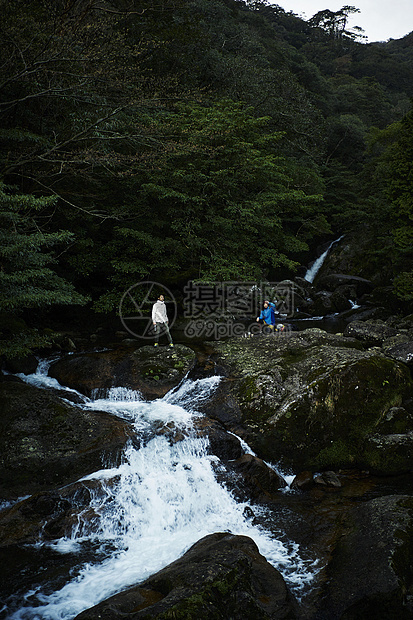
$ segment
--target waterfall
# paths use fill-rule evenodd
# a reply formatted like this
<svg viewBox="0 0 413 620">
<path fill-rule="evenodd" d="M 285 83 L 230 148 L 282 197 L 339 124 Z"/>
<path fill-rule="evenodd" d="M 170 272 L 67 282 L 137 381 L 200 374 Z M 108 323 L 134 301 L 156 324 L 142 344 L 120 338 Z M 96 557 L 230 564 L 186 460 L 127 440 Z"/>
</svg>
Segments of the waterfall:
<svg viewBox="0 0 413 620">
<path fill-rule="evenodd" d="M 192 381 L 188 379 L 161 399 L 146 402 L 140 394 L 126 388 L 111 388 L 104 397 L 88 401 L 76 406 L 90 410 L 105 411 L 132 422 L 137 438 L 144 438 L 127 446 L 121 466 L 98 471 L 82 479 L 85 484 L 90 480 L 100 488 L 93 496 L 88 514 L 80 515 L 70 537 L 37 543 L 62 554 L 72 554 L 79 562 L 70 571 L 64 584 L 52 591 L 49 583 L 29 591 L 12 608 L 9 617 L 14 620 L 69 620 L 84 610 L 126 588 L 144 580 L 182 555 L 194 543 L 208 534 L 224 531 L 251 537 L 267 560 L 281 572 L 292 591 L 298 596 L 302 588 L 313 580 L 318 569 L 313 558 L 305 557 L 298 545 L 278 531 L 269 531 L 253 522 L 245 507 L 254 505 L 237 501 L 222 481 L 225 476 L 225 466 L 208 449 L 208 439 L 197 435 L 193 421 L 200 416 L 197 406 L 212 394 L 220 380 L 219 376 Z M 38 386 L 43 384 L 50 389 L 50 382 L 45 374 L 36 374 L 21 378 Z M 172 432 L 178 431 L 179 440 L 171 440 L 170 434 L 155 434 L 162 427 Z M 218 469 L 220 473 L 220 483 L 215 475 Z M 255 511 L 268 510 L 260 505 Z M 90 554 L 85 562 L 85 549 Z"/>
<path fill-rule="evenodd" d="M 342 239 L 344 234 L 337 239 L 331 242 L 323 254 L 315 260 L 311 267 L 307 271 L 304 277 L 304 279 L 312 283 L 314 279 L 325 260 L 332 246 L 338 243 Z"/>
</svg>

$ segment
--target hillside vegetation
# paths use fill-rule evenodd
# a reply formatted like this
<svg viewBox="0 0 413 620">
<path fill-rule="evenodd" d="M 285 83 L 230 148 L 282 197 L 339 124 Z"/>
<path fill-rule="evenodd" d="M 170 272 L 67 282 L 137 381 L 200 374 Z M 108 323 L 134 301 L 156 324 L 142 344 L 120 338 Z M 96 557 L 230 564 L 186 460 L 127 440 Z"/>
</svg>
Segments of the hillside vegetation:
<svg viewBox="0 0 413 620">
<path fill-rule="evenodd" d="M 307 21 L 266 1 L 218 0 L 3 0 L 0 4 L 0 223 L 0 308 L 2 319 L 0 354 L 19 355 L 48 340 L 36 331 L 35 309 L 64 304 L 86 304 L 98 311 L 114 312 L 125 289 L 143 279 L 164 282 L 178 290 L 191 278 L 207 281 L 274 279 L 293 277 L 299 264 L 308 262 L 317 244 L 350 231 L 369 241 L 361 275 L 379 274 L 380 284 L 391 287 L 402 305 L 413 300 L 412 246 L 413 76 L 413 33 L 400 40 L 365 44 L 361 29 L 348 29 L 348 17 L 359 9 L 347 6 L 336 12 L 324 10 Z M 21 319 L 31 322 L 32 331 L 19 329 Z"/>
</svg>

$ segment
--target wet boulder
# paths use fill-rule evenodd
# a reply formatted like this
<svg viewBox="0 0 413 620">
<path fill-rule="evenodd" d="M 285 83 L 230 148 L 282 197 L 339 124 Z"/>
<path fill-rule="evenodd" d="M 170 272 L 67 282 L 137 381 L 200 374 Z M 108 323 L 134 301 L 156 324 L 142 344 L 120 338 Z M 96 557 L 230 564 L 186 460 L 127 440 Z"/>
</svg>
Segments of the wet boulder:
<svg viewBox="0 0 413 620">
<path fill-rule="evenodd" d="M 78 615 L 75 620 L 110 620 L 127 617 L 131 620 L 137 620 L 141 618 L 200 618 L 207 620 L 216 620 L 224 618 L 258 618 L 262 620 L 291 619 L 298 617 L 296 603 L 288 590 L 281 574 L 260 554 L 256 545 L 250 538 L 226 533 L 216 533 L 205 537 L 196 543 L 179 559 L 138 585 L 119 593 Z"/>
<path fill-rule="evenodd" d="M 397 342 L 390 343 L 387 341 L 383 344 L 383 348 L 388 356 L 407 365 L 411 368 L 413 367 L 413 338 Z"/>
<path fill-rule="evenodd" d="M 403 317 L 397 316 L 389 317 L 386 322 L 386 325 L 397 330 L 397 334 L 389 337 L 384 340 L 382 344 L 382 348 L 385 353 L 394 359 L 402 362 L 412 368 L 413 364 L 413 315 Z"/>
<path fill-rule="evenodd" d="M 367 293 L 370 293 L 373 288 L 373 283 L 369 280 L 361 277 L 340 273 L 331 273 L 317 279 L 317 288 L 320 290 L 335 291 L 343 287 L 351 288 L 358 298 Z"/>
<path fill-rule="evenodd" d="M 210 452 L 226 463 L 242 457 L 243 451 L 239 438 L 232 434 L 228 433 L 220 422 L 203 417 L 194 419 L 194 427 L 200 437 L 207 437 L 209 442 L 209 448 Z"/>
<path fill-rule="evenodd" d="M 370 468 L 375 471 L 389 475 L 396 475 L 402 472 L 406 472 L 413 471 L 413 431 L 402 433 L 392 433 L 386 434 L 382 433 L 372 434 L 366 438 L 365 450 L 369 455 Z"/>
<path fill-rule="evenodd" d="M 163 396 L 180 382 L 195 363 L 195 354 L 193 350 L 183 345 L 175 345 L 174 347 L 158 346 L 160 347 L 145 346 L 133 351 L 121 348 L 114 350 L 67 356 L 52 364 L 49 371 L 49 375 L 55 378 L 62 384 L 77 390 L 88 396 L 105 396 L 111 387 L 124 387 L 140 391 L 145 399 L 155 399 Z"/>
<path fill-rule="evenodd" d="M 399 321 L 391 320 L 384 321 L 379 319 L 370 319 L 365 321 L 355 320 L 348 324 L 343 335 L 358 339 L 367 347 L 375 346 L 380 347 L 386 355 L 411 367 L 413 364 L 413 330 L 411 322 L 400 319 Z"/>
<path fill-rule="evenodd" d="M 355 291 L 350 288 L 352 287 L 343 286 L 345 287 L 339 287 L 332 293 L 331 298 L 332 303 L 335 311 L 340 313 L 345 312 L 352 309 L 352 301 L 356 300 L 357 296 Z"/>
<path fill-rule="evenodd" d="M 345 327 L 344 335 L 349 337 L 358 339 L 367 346 L 381 346 L 385 340 L 396 335 L 397 335 L 397 329 L 389 326 L 382 320 L 372 320 L 362 321 L 354 320 Z"/>
<path fill-rule="evenodd" d="M 391 466 L 387 458 L 388 449 L 383 441 L 378 442 L 373 439 L 397 432 L 404 435 L 403 446 L 410 441 L 410 433 L 413 429 L 411 405 L 413 392 L 413 383 L 408 367 L 383 354 L 378 348 L 366 350 L 358 340 L 317 329 L 310 329 L 300 332 L 291 332 L 287 335 L 245 339 L 234 339 L 216 344 L 216 357 L 232 374 L 222 381 L 228 392 L 225 402 L 228 407 L 232 399 L 235 403 L 232 417 L 224 409 L 224 419 L 220 419 L 220 409 L 209 405 L 208 410 L 229 428 L 233 425 L 243 426 L 246 430 L 247 441 L 259 457 L 271 462 L 282 462 L 283 466 L 312 471 L 356 467 L 383 474 L 409 472 L 413 466 L 413 458 L 404 447 L 400 448 L 396 466 Z M 398 407 L 397 421 L 387 414 Z"/>
<path fill-rule="evenodd" d="M 53 529 L 56 523 L 65 518 L 70 507 L 69 503 L 64 500 L 55 492 L 47 492 L 43 494 L 36 494 L 27 499 L 17 503 L 17 504 L 0 512 L 0 547 L 18 544 L 34 544 L 43 536 L 47 537 L 45 526 L 49 523 L 49 527 Z"/>
<path fill-rule="evenodd" d="M 71 537 L 73 530 L 91 533 L 99 529 L 100 517 L 93 506 L 100 500 L 102 504 L 110 502 L 112 490 L 117 481 L 116 476 L 110 480 L 88 479 L 69 484 L 59 489 L 36 493 L 29 497 L 19 501 L 4 509 L 0 513 L 0 548 L 15 545 L 32 545 L 41 541 L 55 540 L 64 537 Z"/>
<path fill-rule="evenodd" d="M 295 284 L 297 284 L 304 292 L 306 297 L 311 297 L 315 294 L 316 290 L 313 284 L 309 281 L 302 277 L 296 276 L 294 279 Z"/>
<path fill-rule="evenodd" d="M 331 471 L 325 471 L 314 476 L 314 484 L 318 485 L 335 488 L 341 488 L 342 484 L 339 477 L 335 472 Z"/>
<path fill-rule="evenodd" d="M 244 483 L 249 491 L 249 496 L 255 500 L 260 499 L 267 500 L 272 499 L 277 496 L 279 491 L 287 486 L 285 480 L 273 469 L 261 459 L 251 454 L 244 454 L 232 463 L 232 468 L 241 475 Z"/>
<path fill-rule="evenodd" d="M 243 450 L 239 438 L 233 434 L 227 432 L 222 424 L 216 420 L 210 419 L 206 417 L 193 417 L 193 429 L 179 427 L 173 421 L 165 422 L 155 422 L 150 431 L 145 433 L 146 442 L 151 436 L 159 435 L 165 437 L 171 446 L 181 441 L 193 433 L 194 428 L 198 436 L 206 439 L 208 443 L 208 452 L 212 454 L 225 463 L 239 458 L 243 454 Z"/>
<path fill-rule="evenodd" d="M 339 539 L 333 552 L 332 559 L 327 568 L 327 577 L 316 617 L 320 620 L 329 620 L 333 618 L 349 618 L 361 620 L 367 618 L 394 618 L 407 619 L 413 617 L 413 600 L 411 595 L 413 583 L 411 567 L 411 561 L 413 545 L 413 497 L 393 495 L 374 499 L 358 506 L 350 512 L 344 524 L 342 535 Z"/>
<path fill-rule="evenodd" d="M 4 364 L 5 370 L 11 373 L 18 374 L 16 373 L 30 374 L 35 373 L 38 366 L 38 361 L 36 357 L 32 354 L 22 357 L 16 357 L 5 361 Z"/>
<path fill-rule="evenodd" d="M 323 316 L 332 312 L 335 310 L 332 297 L 332 293 L 325 291 L 318 291 L 314 296 L 313 313 L 319 316 Z"/>
<path fill-rule="evenodd" d="M 298 473 L 294 478 L 291 484 L 291 488 L 298 490 L 305 491 L 313 488 L 315 483 L 313 473 L 309 471 L 304 471 Z"/>
<path fill-rule="evenodd" d="M 130 436 L 130 424 L 105 412 L 89 411 L 70 405 L 47 391 L 19 381 L 0 381 L 0 401 L 2 405 L 2 414 L 0 418 L 0 498 L 15 498 L 72 482 L 83 476 L 101 468 L 105 462 L 117 463 L 125 445 Z"/>
</svg>

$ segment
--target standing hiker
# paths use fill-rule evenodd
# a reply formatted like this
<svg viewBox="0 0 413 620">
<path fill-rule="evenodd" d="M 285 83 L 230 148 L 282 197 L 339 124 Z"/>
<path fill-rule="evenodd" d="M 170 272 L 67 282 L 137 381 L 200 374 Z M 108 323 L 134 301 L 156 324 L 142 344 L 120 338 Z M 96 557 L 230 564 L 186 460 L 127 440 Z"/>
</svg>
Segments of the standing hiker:
<svg viewBox="0 0 413 620">
<path fill-rule="evenodd" d="M 161 294 L 153 305 L 152 310 L 152 321 L 154 326 L 155 336 L 155 342 L 154 347 L 158 346 L 159 342 L 159 338 L 164 332 L 168 339 L 170 348 L 174 346 L 170 333 L 169 329 L 168 320 L 164 298 L 165 297 Z"/>
</svg>

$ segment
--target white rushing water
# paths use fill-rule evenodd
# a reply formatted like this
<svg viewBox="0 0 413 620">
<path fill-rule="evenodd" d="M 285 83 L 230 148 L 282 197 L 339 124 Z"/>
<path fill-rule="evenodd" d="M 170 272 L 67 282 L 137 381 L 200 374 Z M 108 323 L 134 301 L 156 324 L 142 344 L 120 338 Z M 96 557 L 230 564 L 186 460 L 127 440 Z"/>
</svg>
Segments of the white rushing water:
<svg viewBox="0 0 413 620">
<path fill-rule="evenodd" d="M 66 585 L 51 593 L 47 590 L 27 593 L 19 609 L 10 616 L 13 620 L 67 620 L 123 589 L 145 579 L 181 556 L 191 545 L 208 534 L 224 531 L 249 536 L 256 542 L 261 553 L 280 571 L 295 594 L 314 578 L 315 570 L 310 561 L 303 559 L 297 544 L 280 538 L 252 523 L 245 510 L 247 503 L 237 502 L 224 484 L 217 481 L 216 470 L 225 471 L 218 458 L 208 453 L 208 440 L 195 432 L 193 422 L 198 417 L 197 404 L 208 397 L 218 384 L 219 377 L 194 381 L 186 380 L 177 388 L 162 399 L 146 402 L 141 395 L 126 388 L 112 388 L 105 398 L 87 399 L 80 407 L 113 413 L 133 423 L 141 447 L 128 446 L 120 467 L 104 469 L 84 478 L 84 483 L 97 480 L 99 488 L 85 517 L 80 516 L 71 536 L 52 543 L 45 543 L 61 553 L 75 552 L 88 542 L 94 542 L 110 550 L 103 559 L 85 563 L 69 576 Z M 33 385 L 65 389 L 47 376 L 47 363 L 32 376 L 19 375 Z M 155 428 L 164 430 L 167 434 L 155 434 Z M 173 433 L 179 433 L 179 441 L 173 439 Z"/>
<path fill-rule="evenodd" d="M 324 262 L 333 245 L 337 244 L 343 237 L 343 235 L 337 239 L 331 242 L 325 251 L 316 259 L 312 265 L 307 271 L 304 277 L 304 279 L 311 283 L 315 280 L 314 279 Z"/>
</svg>

